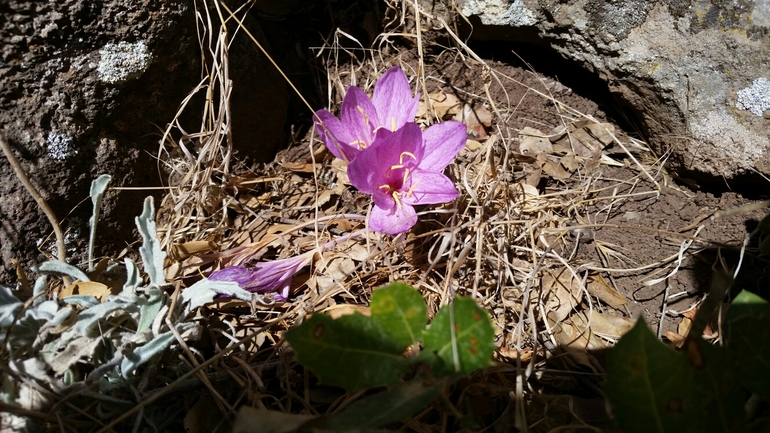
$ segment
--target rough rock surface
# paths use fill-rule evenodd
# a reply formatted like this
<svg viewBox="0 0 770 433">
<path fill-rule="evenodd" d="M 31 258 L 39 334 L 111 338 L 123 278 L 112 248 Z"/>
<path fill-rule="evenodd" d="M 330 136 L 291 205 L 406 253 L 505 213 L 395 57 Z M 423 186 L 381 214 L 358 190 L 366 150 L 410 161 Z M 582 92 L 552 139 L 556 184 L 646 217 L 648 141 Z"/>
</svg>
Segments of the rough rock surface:
<svg viewBox="0 0 770 433">
<path fill-rule="evenodd" d="M 533 42 L 547 46 L 598 75 L 607 82 L 609 87 L 638 117 L 650 142 L 661 156 L 671 151 L 670 166 L 683 172 L 730 179 L 757 172 L 770 176 L 770 16 L 770 0 L 515 0 L 460 0 L 458 9 L 472 20 L 476 37 Z"/>
<path fill-rule="evenodd" d="M 61 220 L 73 261 L 80 259 L 74 254 L 85 250 L 91 206 L 88 194 L 91 180 L 103 172 L 113 175 L 112 186 L 157 186 L 164 176 L 156 159 L 161 131 L 177 111 L 182 100 L 201 80 L 200 54 L 192 0 L 118 0 L 100 1 L 64 0 L 52 2 L 5 0 L 0 5 L 0 131 L 5 135 L 28 174 Z M 285 141 L 286 87 L 280 76 L 267 64 L 243 33 L 232 47 L 232 55 L 245 60 L 231 63 L 231 78 L 234 82 L 232 109 L 243 115 L 233 119 L 234 147 L 250 151 L 252 159 L 271 159 L 279 145 Z M 4 158 L 0 160 L 0 282 L 9 282 L 13 275 L 11 259 L 20 259 L 27 267 L 41 259 L 54 245 L 48 221 L 18 181 Z M 141 204 L 148 191 L 109 191 L 98 229 L 99 251 L 116 251 L 133 241 L 134 217 L 141 212 Z M 181 122 L 188 132 L 199 130 L 200 112 Z M 250 23 L 249 28 L 259 37 L 258 24 Z"/>
</svg>

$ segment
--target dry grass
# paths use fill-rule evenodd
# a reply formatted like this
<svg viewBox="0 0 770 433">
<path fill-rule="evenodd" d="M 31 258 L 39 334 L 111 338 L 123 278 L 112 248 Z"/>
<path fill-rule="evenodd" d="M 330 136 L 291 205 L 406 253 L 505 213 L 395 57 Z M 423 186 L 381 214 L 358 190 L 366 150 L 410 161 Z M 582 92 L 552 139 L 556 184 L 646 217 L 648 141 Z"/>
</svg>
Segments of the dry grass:
<svg viewBox="0 0 770 433">
<path fill-rule="evenodd" d="M 386 28 L 370 49 L 361 46 L 364 57 L 340 47 L 340 39 L 357 40 L 340 30 L 316 55 L 327 67 L 327 96 L 335 109 L 349 84 L 370 90 L 379 75 L 394 64 L 402 66 L 427 105 L 419 122 L 425 126 L 442 120 L 441 108 L 427 94 L 445 81 L 427 70 L 424 56 L 427 21 L 433 23 L 430 31 L 453 41 L 442 54 L 478 71 L 484 93 L 462 89 L 493 116 L 488 136 L 470 141 L 449 170 L 461 195 L 455 202 L 421 210 L 419 226 L 398 239 L 366 232 L 364 223 L 370 204 L 348 184 L 343 161 L 333 161 L 311 131 L 294 157 L 245 172 L 233 172 L 228 41 L 246 31 L 238 25 L 249 5 L 231 11 L 215 0 L 203 1 L 196 5 L 204 78 L 182 103 L 177 119 L 197 93 L 206 94 L 199 132 L 184 131 L 175 119 L 164 134 L 159 155 L 171 187 L 158 209 L 158 230 L 168 255 L 167 278 L 176 282 L 175 295 L 205 274 L 227 265 L 257 263 L 316 251 L 311 267 L 295 278 L 289 302 L 278 302 L 270 295 L 255 295 L 251 303 L 224 299 L 202 309 L 196 320 L 204 321 L 207 332 L 198 343 L 179 341 L 188 372 L 180 377 L 148 376 L 142 402 L 113 423 L 142 412 L 152 404 L 205 384 L 209 394 L 192 402 L 188 417 L 229 419 L 241 404 L 285 412 L 312 414 L 334 413 L 361 395 L 347 396 L 317 387 L 284 345 L 280 334 L 312 312 L 348 310 L 366 306 L 373 289 L 394 280 L 407 282 L 422 292 L 432 314 L 459 295 L 471 296 L 492 315 L 496 328 L 497 364 L 450 390 L 442 400 L 402 426 L 406 432 L 453 431 L 466 398 L 487 402 L 490 411 L 471 409 L 478 419 L 499 430 L 543 431 L 564 424 L 584 425 L 567 388 L 578 385 L 594 392 L 602 374 L 600 363 L 587 351 L 609 347 L 630 322 L 612 278 L 617 273 L 646 271 L 675 272 L 683 253 L 652 263 L 632 263 L 621 248 L 595 240 L 602 264 L 578 262 L 577 250 L 595 228 L 606 225 L 606 214 L 629 198 L 656 197 L 660 189 L 662 160 L 655 159 L 643 144 L 562 103 L 546 90 L 529 87 L 498 71 L 467 47 L 444 17 L 430 15 L 415 1 L 388 1 Z M 508 126 L 523 102 L 492 98 L 492 91 L 513 85 L 528 87 L 528 95 L 551 101 L 562 122 L 561 133 L 517 130 Z M 614 182 L 602 175 L 601 166 L 624 165 L 636 174 Z M 636 227 L 626 229 L 672 236 L 686 252 L 698 237 Z M 535 138 L 549 145 L 541 152 L 521 150 Z M 564 391 L 553 396 L 541 395 L 544 387 Z M 618 155 L 602 150 L 613 146 Z M 359 230 L 360 237 L 344 237 Z M 217 426 L 203 423 L 199 430 Z"/>
<path fill-rule="evenodd" d="M 161 212 L 164 246 L 178 260 L 169 267 L 170 277 L 187 282 L 225 265 L 262 262 L 316 250 L 318 254 L 308 272 L 296 277 L 290 302 L 275 302 L 268 296 L 255 297 L 254 302 L 223 301 L 206 309 L 203 315 L 224 347 L 233 348 L 245 334 L 256 339 L 231 351 L 223 367 L 253 405 L 284 411 L 318 414 L 306 375 L 293 376 L 297 368 L 275 362 L 275 354 L 287 355 L 280 333 L 310 312 L 349 309 L 351 305 L 366 306 L 372 289 L 393 280 L 404 281 L 421 290 L 432 313 L 458 295 L 469 295 L 490 312 L 496 326 L 500 365 L 478 375 L 461 393 L 487 395 L 510 406 L 496 422 L 511 422 L 519 428 L 535 427 L 541 416 L 532 386 L 545 376 L 569 378 L 577 369 L 598 379 L 601 373 L 598 363 L 583 350 L 607 348 L 618 335 L 592 331 L 592 322 L 597 316 L 597 291 L 614 292 L 598 271 L 609 271 L 609 259 L 601 266 L 586 266 L 573 261 L 581 238 L 602 216 L 586 214 L 589 205 L 600 201 L 609 209 L 631 196 L 656 196 L 661 165 L 641 143 L 568 106 L 546 92 L 530 87 L 529 93 L 551 101 L 561 118 L 568 143 L 597 144 L 575 162 L 564 182 L 544 193 L 533 187 L 548 173 L 536 174 L 534 156 L 520 153 L 521 132 L 506 126 L 518 110 L 517 101 L 491 99 L 489 88 L 523 84 L 497 71 L 469 49 L 442 17 L 430 16 L 415 2 L 391 2 L 387 14 L 392 19 L 370 49 L 360 46 L 365 55 L 361 61 L 338 44 L 341 38 L 359 42 L 339 29 L 330 43 L 316 52 L 327 67 L 327 95 L 336 107 L 349 84 L 371 90 L 376 78 L 395 63 L 415 79 L 414 87 L 427 96 L 429 80 L 441 84 L 442 78 L 427 74 L 423 54 L 425 19 L 443 26 L 438 32 L 455 42 L 445 53 L 479 71 L 485 82 L 485 93 L 472 95 L 494 115 L 492 134 L 485 139 L 471 142 L 450 169 L 461 195 L 454 203 L 422 210 L 418 227 L 399 240 L 371 233 L 340 243 L 326 252 L 319 246 L 354 230 L 362 230 L 369 203 L 348 184 L 342 161 L 331 161 L 322 144 L 310 134 L 304 158 L 276 162 L 247 175 L 230 174 L 230 158 L 226 38 L 216 17 L 201 17 L 209 75 L 195 91 L 208 92 L 201 131 L 172 141 L 173 131 L 166 133 L 166 150 L 162 156 L 171 172 L 169 183 L 176 187 L 163 201 Z M 610 187 L 597 187 L 597 169 L 603 164 L 619 164 L 600 149 L 613 143 L 638 174 L 630 181 Z M 435 407 L 404 426 L 415 431 L 446 431 L 453 407 Z M 442 120 L 430 98 L 424 98 L 427 107 L 419 122 L 425 125 Z M 622 259 L 622 253 L 605 245 L 603 255 Z M 590 131 L 589 139 L 570 140 L 574 131 Z M 203 249 L 192 255 L 181 253 L 186 245 Z M 606 316 L 623 316 L 609 311 L 604 302 L 599 308 Z M 343 399 L 324 409 L 330 414 Z M 402 44 L 404 38 L 415 43 L 408 49 Z M 447 413 L 427 415 L 432 409 Z M 221 18 L 230 15 L 222 8 Z"/>
<path fill-rule="evenodd" d="M 551 101 L 562 120 L 567 142 L 598 145 L 578 158 L 563 182 L 543 193 L 534 187 L 547 173 L 536 173 L 533 155 L 521 155 L 522 133 L 506 126 L 517 113 L 517 102 L 492 100 L 488 89 L 513 83 L 526 86 L 492 68 L 461 41 L 444 18 L 429 15 L 415 2 L 389 2 L 387 15 L 392 18 L 371 49 L 360 47 L 366 55 L 360 61 L 339 45 L 340 37 L 359 42 L 342 31 L 317 53 L 328 69 L 327 95 L 336 107 L 349 84 L 370 90 L 377 77 L 395 63 L 415 79 L 414 87 L 427 96 L 429 80 L 441 84 L 441 78 L 427 74 L 423 61 L 424 19 L 441 25 L 439 32 L 455 43 L 445 53 L 480 71 L 486 93 L 473 95 L 494 115 L 492 132 L 486 139 L 471 142 L 450 169 L 461 195 L 454 203 L 422 210 L 418 227 L 399 240 L 369 232 L 325 250 L 319 246 L 354 230 L 362 230 L 369 203 L 348 184 L 342 161 L 331 161 L 322 144 L 310 134 L 304 158 L 276 162 L 246 175 L 231 174 L 226 40 L 220 20 L 235 21 L 223 7 L 219 17 L 201 16 L 202 50 L 208 54 L 207 77 L 194 92 L 206 92 L 207 101 L 200 133 L 168 130 L 162 157 L 171 173 L 169 183 L 176 187 L 165 197 L 161 209 L 163 244 L 176 261 L 169 266 L 170 277 L 187 282 L 225 265 L 262 262 L 316 250 L 318 254 L 308 272 L 296 277 L 289 302 L 276 302 L 268 296 L 255 297 L 254 302 L 221 301 L 202 312 L 220 352 L 230 351 L 208 375 L 224 369 L 241 389 L 238 402 L 289 412 L 330 413 L 353 397 L 340 397 L 330 405 L 314 404 L 307 375 L 296 369 L 282 343 L 281 332 L 311 312 L 349 309 L 351 305 L 366 306 L 372 289 L 393 280 L 404 281 L 421 290 L 432 313 L 458 295 L 470 295 L 491 313 L 497 329 L 498 366 L 480 373 L 451 400 L 462 401 L 463 394 L 484 395 L 496 401 L 498 425 L 538 431 L 552 421 L 543 418 L 543 405 L 569 406 L 569 402 L 537 397 L 533 385 L 548 380 L 572 380 L 580 372 L 595 384 L 602 373 L 597 361 L 584 350 L 607 348 L 618 336 L 609 331 L 622 329 L 622 301 L 612 310 L 599 293 L 618 294 L 599 272 L 624 271 L 628 268 L 610 269 L 610 258 L 622 264 L 623 252 L 600 243 L 604 265 L 577 264 L 574 259 L 581 237 L 602 222 L 601 215 L 587 215 L 589 205 L 603 202 L 605 211 L 632 196 L 656 196 L 661 165 L 641 143 L 568 106 L 546 92 L 529 87 L 531 94 Z M 601 164 L 620 164 L 600 149 L 614 143 L 637 176 L 612 186 L 596 187 Z M 403 426 L 414 431 L 446 431 L 456 410 L 448 399 Z M 442 121 L 430 98 L 424 98 L 427 105 L 422 125 Z M 606 316 L 619 317 L 615 325 L 592 331 L 593 319 Z M 571 140 L 574 131 L 589 131 L 588 139 Z M 233 400 L 220 397 L 220 406 L 233 408 Z M 416 62 L 403 60 L 410 49 Z M 408 49 L 401 43 L 405 38 L 415 43 Z M 662 267 L 666 263 L 651 263 L 646 268 Z"/>
</svg>

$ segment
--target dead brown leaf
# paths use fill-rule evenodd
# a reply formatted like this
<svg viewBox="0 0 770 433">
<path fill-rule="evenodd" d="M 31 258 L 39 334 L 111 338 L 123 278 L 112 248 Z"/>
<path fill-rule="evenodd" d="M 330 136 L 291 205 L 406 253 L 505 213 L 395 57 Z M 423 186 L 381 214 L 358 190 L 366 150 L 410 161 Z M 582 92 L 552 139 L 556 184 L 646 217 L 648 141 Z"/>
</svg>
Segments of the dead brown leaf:
<svg viewBox="0 0 770 433">
<path fill-rule="evenodd" d="M 589 276 L 586 287 L 589 293 L 608 305 L 613 308 L 618 309 L 623 305 L 624 305 L 628 302 L 626 298 L 607 283 L 601 275 L 595 274 L 596 275 Z"/>
<path fill-rule="evenodd" d="M 68 286 L 59 293 L 59 299 L 69 296 L 76 295 L 90 295 L 96 298 L 101 302 L 104 302 L 108 296 L 112 293 L 109 286 L 99 282 L 89 281 L 77 281 Z"/>
</svg>

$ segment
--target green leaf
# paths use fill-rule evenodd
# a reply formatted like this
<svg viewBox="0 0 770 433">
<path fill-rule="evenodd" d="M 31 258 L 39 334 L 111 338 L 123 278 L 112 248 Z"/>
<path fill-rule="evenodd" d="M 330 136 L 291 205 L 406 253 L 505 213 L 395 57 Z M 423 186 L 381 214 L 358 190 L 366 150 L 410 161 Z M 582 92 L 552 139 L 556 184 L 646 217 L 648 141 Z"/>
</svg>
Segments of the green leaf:
<svg viewBox="0 0 770 433">
<path fill-rule="evenodd" d="M 150 360 L 156 355 L 168 348 L 175 338 L 172 332 L 169 331 L 157 336 L 145 344 L 137 348 L 131 353 L 126 355 L 121 362 L 121 375 L 126 378 L 139 366 Z"/>
<path fill-rule="evenodd" d="M 406 346 L 394 340 L 371 318 L 357 313 L 334 320 L 324 314 L 315 314 L 302 324 L 286 332 L 285 337 L 295 351 L 299 361 L 317 374 L 322 382 L 331 385 L 343 387 L 349 391 L 370 387 L 387 386 L 394 384 L 409 367 L 410 362 L 402 356 Z"/>
<path fill-rule="evenodd" d="M 164 293 L 158 288 L 151 287 L 147 289 L 147 298 L 141 297 L 138 298 L 138 303 L 140 306 L 140 313 L 136 332 L 139 333 L 149 330 L 165 302 L 164 301 Z"/>
<path fill-rule="evenodd" d="M 387 391 L 369 396 L 354 402 L 339 414 L 326 421 L 321 427 L 334 431 L 339 431 L 356 429 L 377 428 L 400 420 L 407 419 L 425 409 L 438 395 L 440 390 L 439 386 L 424 386 L 420 381 L 413 381 L 398 385 Z"/>
<path fill-rule="evenodd" d="M 440 369 L 447 373 L 456 373 L 469 374 L 476 370 L 490 365 L 492 355 L 495 349 L 494 342 L 494 330 L 487 312 L 478 307 L 471 298 L 463 297 L 457 297 L 453 303 L 442 308 L 436 315 L 431 325 L 424 335 L 424 347 L 426 351 L 436 353 L 443 364 Z"/>
<path fill-rule="evenodd" d="M 76 267 L 64 262 L 56 260 L 50 260 L 39 264 L 36 270 L 42 273 L 48 273 L 58 275 L 65 275 L 77 280 L 86 282 L 90 280 L 86 274 Z"/>
<path fill-rule="evenodd" d="M 372 317 L 393 340 L 406 347 L 417 341 L 424 330 L 427 322 L 427 315 L 425 302 L 420 292 L 403 283 L 393 283 L 386 287 L 378 289 L 373 292 L 370 306 Z"/>
<path fill-rule="evenodd" d="M 726 344 L 733 354 L 737 369 L 738 379 L 745 388 L 761 396 L 766 401 L 770 402 L 770 304 L 759 296 L 747 291 L 743 291 L 733 300 L 726 317 Z"/>
<path fill-rule="evenodd" d="M 685 350 L 689 355 L 675 352 L 657 339 L 642 318 L 636 324 L 607 354 L 606 382 L 604 390 L 621 430 L 629 433 L 638 432 L 717 431 L 728 432 L 737 431 L 743 423 L 743 406 L 746 394 L 737 386 L 734 370 L 728 354 L 723 348 L 715 347 L 700 339 L 687 341 Z"/>
<path fill-rule="evenodd" d="M 162 250 L 156 232 L 156 224 L 154 220 L 154 204 L 153 197 L 150 196 L 145 199 L 142 214 L 135 218 L 137 228 L 141 235 L 143 240 L 143 245 L 138 249 L 142 258 L 145 270 L 148 274 L 152 285 L 159 286 L 165 284 L 164 263 L 166 255 Z"/>
<path fill-rule="evenodd" d="M 204 278 L 181 292 L 179 306 L 183 308 L 181 317 L 184 318 L 199 307 L 212 302 L 217 295 L 224 295 L 247 301 L 252 299 L 252 292 L 242 289 L 236 282 L 214 281 Z"/>
<path fill-rule="evenodd" d="M 730 432 L 741 431 L 744 419 L 744 405 L 747 399 L 746 393 L 740 388 L 734 364 L 728 351 L 723 347 L 714 346 L 703 340 L 697 340 L 703 354 L 704 364 L 701 368 L 695 369 L 693 394 L 695 397 L 697 406 L 701 413 L 692 425 L 699 425 L 700 431 L 719 431 Z"/>
<path fill-rule="evenodd" d="M 622 337 L 614 347 L 607 352 L 607 360 L 605 393 L 612 406 L 613 413 L 622 431 L 627 432 L 644 432 L 691 431 L 688 423 L 695 415 L 692 398 L 693 376 L 685 357 L 662 344 L 650 330 L 644 320 L 640 318 L 632 329 Z"/>
<path fill-rule="evenodd" d="M 101 205 L 107 186 L 111 179 L 111 175 L 103 174 L 96 179 L 92 181 L 90 191 L 93 207 L 92 217 L 89 221 L 90 228 L 90 232 L 88 250 L 88 260 L 89 272 L 94 271 L 93 256 L 94 248 L 96 237 L 96 228 L 99 217 Z"/>
</svg>

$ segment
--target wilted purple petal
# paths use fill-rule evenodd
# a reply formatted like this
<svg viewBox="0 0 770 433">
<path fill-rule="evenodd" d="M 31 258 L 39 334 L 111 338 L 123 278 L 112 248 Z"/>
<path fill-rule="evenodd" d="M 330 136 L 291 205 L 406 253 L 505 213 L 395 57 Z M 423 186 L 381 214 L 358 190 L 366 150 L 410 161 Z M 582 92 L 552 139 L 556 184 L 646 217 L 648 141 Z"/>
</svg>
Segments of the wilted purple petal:
<svg viewBox="0 0 770 433">
<path fill-rule="evenodd" d="M 211 273 L 208 277 L 209 280 L 216 281 L 236 282 L 239 286 L 243 287 L 254 279 L 256 272 L 243 266 L 229 266 Z"/>
<path fill-rule="evenodd" d="M 420 168 L 427 171 L 441 172 L 454 160 L 457 155 L 464 147 L 467 140 L 466 131 L 466 127 L 463 123 L 451 121 L 447 121 L 433 125 L 423 131 L 424 151 L 424 155 L 420 164 Z"/>
<path fill-rule="evenodd" d="M 253 270 L 242 266 L 231 266 L 211 273 L 208 278 L 214 281 L 227 281 L 236 282 L 242 289 L 258 293 L 271 292 L 279 292 L 285 300 L 288 296 L 292 277 L 302 269 L 311 259 L 305 255 L 301 255 L 284 259 L 256 264 Z"/>
</svg>

